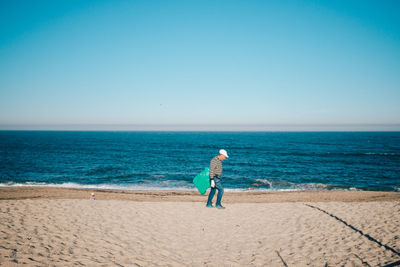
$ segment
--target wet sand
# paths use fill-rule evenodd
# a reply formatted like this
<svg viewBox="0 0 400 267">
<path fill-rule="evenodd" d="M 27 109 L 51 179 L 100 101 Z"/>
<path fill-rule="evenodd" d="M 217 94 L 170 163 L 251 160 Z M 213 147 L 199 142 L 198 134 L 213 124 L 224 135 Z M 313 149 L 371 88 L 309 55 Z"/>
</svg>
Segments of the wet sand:
<svg viewBox="0 0 400 267">
<path fill-rule="evenodd" d="M 207 192 L 204 196 L 195 191 L 160 191 L 156 190 L 152 191 L 110 190 L 74 189 L 65 188 L 44 187 L 0 187 L 0 200 L 15 199 L 89 199 L 91 192 L 94 192 L 98 200 L 125 200 L 155 202 L 163 201 L 176 202 L 205 202 L 207 198 Z M 333 201 L 354 202 L 387 201 L 400 201 L 400 193 L 394 192 L 354 191 L 278 191 L 274 192 L 258 191 L 248 191 L 244 192 L 224 192 L 223 203 L 269 203 L 292 202 L 329 202 Z"/>
</svg>

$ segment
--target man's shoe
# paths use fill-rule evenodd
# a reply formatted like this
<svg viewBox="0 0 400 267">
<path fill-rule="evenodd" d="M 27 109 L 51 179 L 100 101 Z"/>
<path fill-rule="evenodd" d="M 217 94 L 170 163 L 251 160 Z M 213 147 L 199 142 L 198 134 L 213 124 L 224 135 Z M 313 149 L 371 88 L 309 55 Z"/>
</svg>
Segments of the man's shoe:
<svg viewBox="0 0 400 267">
<path fill-rule="evenodd" d="M 209 208 L 213 208 L 215 207 L 211 204 L 207 204 L 206 207 Z"/>
<path fill-rule="evenodd" d="M 216 205 L 216 208 L 220 209 L 224 209 L 226 208 L 221 205 Z"/>
</svg>

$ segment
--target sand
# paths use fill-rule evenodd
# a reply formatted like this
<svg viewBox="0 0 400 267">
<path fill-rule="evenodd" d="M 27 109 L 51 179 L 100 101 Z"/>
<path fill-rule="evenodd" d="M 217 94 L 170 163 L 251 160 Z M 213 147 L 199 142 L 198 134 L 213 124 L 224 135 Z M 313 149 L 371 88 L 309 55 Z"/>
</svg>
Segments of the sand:
<svg viewBox="0 0 400 267">
<path fill-rule="evenodd" d="M 5 266 L 90 266 L 395 266 L 400 264 L 400 194 L 377 192 L 318 192 L 250 193 L 231 193 L 226 195 L 225 210 L 205 208 L 205 197 L 192 192 L 138 192 L 96 191 L 97 201 L 89 200 L 89 191 L 52 188 L 8 188 L 0 188 L 0 265 Z"/>
<path fill-rule="evenodd" d="M 208 195 L 202 196 L 196 191 L 147 191 L 115 190 L 99 190 L 79 189 L 46 187 L 0 187 L 0 200 L 21 199 L 89 199 L 91 192 L 95 192 L 98 199 L 103 200 L 127 200 L 153 202 L 162 202 L 166 201 L 177 202 L 204 202 Z M 257 191 L 248 191 L 244 192 L 224 192 L 223 203 L 270 203 L 293 202 L 327 202 L 338 201 L 342 202 L 395 201 L 400 201 L 400 193 L 394 192 L 358 191 L 277 191 L 273 192 Z"/>
</svg>

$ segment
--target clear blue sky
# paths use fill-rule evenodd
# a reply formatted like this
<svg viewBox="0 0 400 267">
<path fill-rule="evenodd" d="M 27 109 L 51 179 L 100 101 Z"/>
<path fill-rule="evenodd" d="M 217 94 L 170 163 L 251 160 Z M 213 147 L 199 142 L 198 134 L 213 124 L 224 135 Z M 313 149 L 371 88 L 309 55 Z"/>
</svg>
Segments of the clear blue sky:
<svg viewBox="0 0 400 267">
<path fill-rule="evenodd" d="M 2 1 L 0 3 L 0 129 L 101 129 L 134 129 L 140 127 L 179 129 L 195 129 L 199 125 L 211 130 L 223 126 L 241 129 L 261 129 L 269 125 L 281 125 L 301 127 L 323 125 L 339 129 L 343 125 L 363 125 L 364 129 L 384 127 L 400 130 L 400 1 L 134 1 Z"/>
</svg>

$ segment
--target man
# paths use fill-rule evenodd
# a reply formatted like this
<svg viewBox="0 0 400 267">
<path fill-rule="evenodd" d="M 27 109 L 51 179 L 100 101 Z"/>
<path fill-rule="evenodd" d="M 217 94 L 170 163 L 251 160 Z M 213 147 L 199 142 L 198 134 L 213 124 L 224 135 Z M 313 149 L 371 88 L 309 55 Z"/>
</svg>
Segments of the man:
<svg viewBox="0 0 400 267">
<path fill-rule="evenodd" d="M 222 161 L 229 157 L 228 156 L 226 150 L 222 149 L 219 151 L 219 155 L 213 158 L 210 163 L 210 179 L 211 189 L 209 194 L 207 203 L 206 207 L 213 208 L 212 201 L 215 194 L 216 190 L 218 190 L 216 205 L 216 208 L 222 209 L 226 208 L 221 205 L 221 200 L 224 192 L 224 188 L 223 187 L 220 179 L 222 174 Z"/>
</svg>

